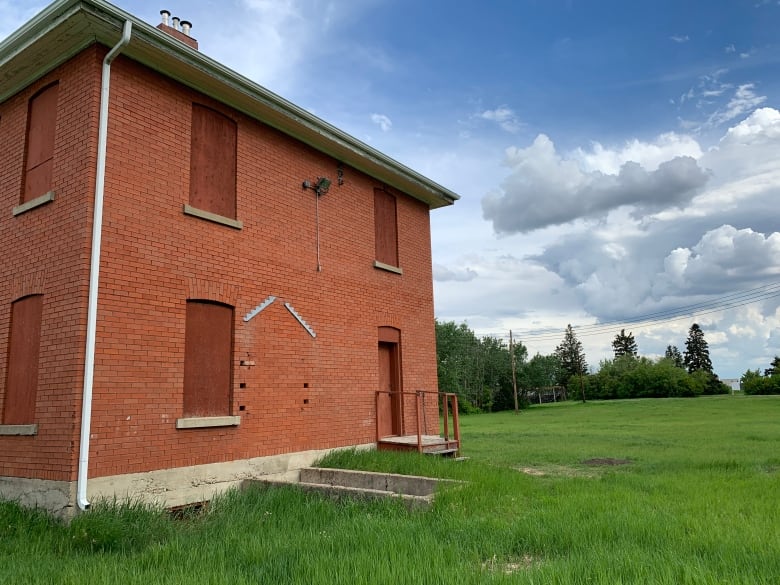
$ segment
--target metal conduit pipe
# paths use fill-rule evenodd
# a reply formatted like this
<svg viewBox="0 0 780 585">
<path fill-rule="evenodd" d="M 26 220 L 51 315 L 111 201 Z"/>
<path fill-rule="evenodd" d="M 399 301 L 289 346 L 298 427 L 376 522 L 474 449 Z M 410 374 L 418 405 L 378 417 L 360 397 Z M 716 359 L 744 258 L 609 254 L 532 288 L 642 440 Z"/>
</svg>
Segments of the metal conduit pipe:
<svg viewBox="0 0 780 585">
<path fill-rule="evenodd" d="M 77 485 L 77 505 L 82 510 L 87 510 L 90 504 L 87 498 L 87 489 L 92 403 L 94 375 L 96 328 L 103 211 L 109 102 L 110 70 L 112 61 L 130 41 L 132 29 L 132 22 L 126 19 L 121 39 L 109 52 L 103 60 L 100 105 L 97 162 L 93 218 L 88 301 L 88 312 L 82 408 Z"/>
</svg>

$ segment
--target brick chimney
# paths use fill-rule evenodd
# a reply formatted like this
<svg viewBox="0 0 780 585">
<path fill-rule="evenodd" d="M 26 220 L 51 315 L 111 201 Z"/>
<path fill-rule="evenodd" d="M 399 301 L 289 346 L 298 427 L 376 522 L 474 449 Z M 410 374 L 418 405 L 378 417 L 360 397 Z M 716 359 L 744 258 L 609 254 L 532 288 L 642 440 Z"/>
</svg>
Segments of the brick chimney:
<svg viewBox="0 0 780 585">
<path fill-rule="evenodd" d="M 160 13 L 163 21 L 157 25 L 158 29 L 163 31 L 194 49 L 198 50 L 198 44 L 197 40 L 190 36 L 190 32 L 192 25 L 189 21 L 181 20 L 177 17 L 173 17 L 171 25 L 169 25 L 170 12 L 166 10 L 161 10 Z"/>
</svg>

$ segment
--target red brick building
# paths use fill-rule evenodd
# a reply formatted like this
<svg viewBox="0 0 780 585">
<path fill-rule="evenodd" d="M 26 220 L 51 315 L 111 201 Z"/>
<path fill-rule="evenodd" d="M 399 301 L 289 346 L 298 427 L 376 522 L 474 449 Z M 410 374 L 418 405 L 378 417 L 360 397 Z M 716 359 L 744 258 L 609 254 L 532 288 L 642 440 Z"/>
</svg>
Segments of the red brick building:
<svg viewBox="0 0 780 585">
<path fill-rule="evenodd" d="M 0 496 L 65 512 L 101 496 L 143 495 L 175 504 L 196 501 L 248 477 L 292 469 L 335 447 L 376 444 L 377 435 L 408 433 L 414 404 L 375 395 L 377 390 L 437 390 L 433 310 L 429 210 L 452 204 L 458 196 L 203 55 L 185 27 L 148 25 L 102 0 L 58 0 L 0 45 L 0 483 Z M 425 405 L 425 418 L 438 419 L 435 402 Z M 378 422 L 378 409 L 396 410 Z"/>
</svg>

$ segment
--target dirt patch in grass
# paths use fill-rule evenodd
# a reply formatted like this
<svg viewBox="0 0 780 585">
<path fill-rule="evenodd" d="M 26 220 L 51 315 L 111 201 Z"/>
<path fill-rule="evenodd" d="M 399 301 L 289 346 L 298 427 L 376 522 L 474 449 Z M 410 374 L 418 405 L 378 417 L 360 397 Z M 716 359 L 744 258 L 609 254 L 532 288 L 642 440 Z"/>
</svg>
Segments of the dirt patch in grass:
<svg viewBox="0 0 780 585">
<path fill-rule="evenodd" d="M 560 465 L 546 465 L 542 467 L 525 466 L 514 468 L 518 471 L 527 475 L 538 477 L 543 477 L 547 476 L 556 477 L 595 477 L 595 472 L 588 471 L 572 467 Z"/>
<path fill-rule="evenodd" d="M 495 555 L 490 559 L 482 563 L 483 569 L 491 572 L 509 575 L 520 571 L 529 569 L 533 566 L 538 563 L 538 559 L 536 559 L 530 555 L 526 554 L 519 558 L 515 558 L 508 560 L 504 560 L 498 559 Z"/>
<path fill-rule="evenodd" d="M 631 460 L 626 459 L 604 458 L 594 458 L 583 461 L 582 460 L 582 464 L 590 466 L 611 466 L 626 465 L 632 463 Z"/>
</svg>

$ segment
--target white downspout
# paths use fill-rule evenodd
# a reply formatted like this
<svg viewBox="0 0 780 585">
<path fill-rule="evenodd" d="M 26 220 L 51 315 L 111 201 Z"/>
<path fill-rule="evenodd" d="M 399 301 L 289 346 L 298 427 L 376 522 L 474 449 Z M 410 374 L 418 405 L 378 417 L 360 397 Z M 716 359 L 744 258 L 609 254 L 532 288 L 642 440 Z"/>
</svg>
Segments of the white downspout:
<svg viewBox="0 0 780 585">
<path fill-rule="evenodd" d="M 87 487 L 94 370 L 97 310 L 103 211 L 109 101 L 110 67 L 113 60 L 130 40 L 132 29 L 132 22 L 127 20 L 124 24 L 122 37 L 106 56 L 103 61 L 100 105 L 97 162 L 91 252 L 85 361 L 77 487 L 77 505 L 82 510 L 87 510 L 90 504 L 87 498 Z"/>
</svg>

